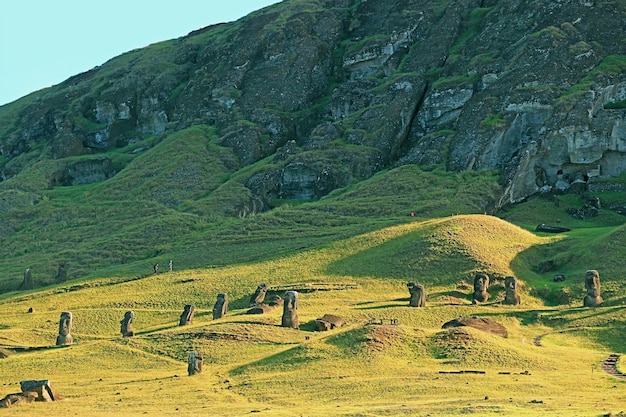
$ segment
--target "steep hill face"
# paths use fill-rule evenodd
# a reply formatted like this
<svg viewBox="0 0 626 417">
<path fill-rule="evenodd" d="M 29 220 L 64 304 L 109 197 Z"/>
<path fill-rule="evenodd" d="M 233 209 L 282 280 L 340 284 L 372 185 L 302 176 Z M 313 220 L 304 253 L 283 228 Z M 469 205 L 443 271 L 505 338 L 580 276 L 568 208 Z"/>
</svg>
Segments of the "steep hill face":
<svg viewBox="0 0 626 417">
<path fill-rule="evenodd" d="M 613 176 L 626 171 L 626 2 L 604 0 L 472 0 L 464 1 L 398 0 L 391 2 L 356 0 L 286 0 L 232 23 L 207 27 L 180 38 L 124 54 L 99 67 L 0 108 L 0 172 L 5 188 L 19 188 L 31 191 L 46 187 L 105 181 L 120 174 L 135 156 L 147 152 L 164 137 L 194 125 L 209 126 L 215 147 L 212 159 L 231 173 L 265 160 L 263 167 L 246 171 L 242 178 L 249 210 L 266 210 L 274 199 L 314 200 L 386 168 L 407 164 L 451 170 L 498 170 L 503 191 L 499 203 L 514 202 L 538 192 L 566 188 L 591 176 Z M 26 186 L 18 180 L 35 166 L 44 180 Z M 116 149 L 129 157 L 119 159 L 111 156 Z M 173 149 L 186 147 L 184 138 Z"/>
</svg>

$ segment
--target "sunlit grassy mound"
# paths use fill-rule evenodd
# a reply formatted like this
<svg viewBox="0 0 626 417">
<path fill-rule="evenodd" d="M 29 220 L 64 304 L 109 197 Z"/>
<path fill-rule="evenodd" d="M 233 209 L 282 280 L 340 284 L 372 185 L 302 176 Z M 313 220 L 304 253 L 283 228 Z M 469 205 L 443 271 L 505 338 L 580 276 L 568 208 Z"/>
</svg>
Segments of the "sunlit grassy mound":
<svg viewBox="0 0 626 417">
<path fill-rule="evenodd" d="M 256 413 L 271 416 L 309 415 L 313 416 L 452 415 L 471 413 L 482 415 L 558 416 L 563 414 L 598 415 L 597 410 L 615 411 L 624 398 L 604 394 L 626 383 L 600 372 L 600 364 L 611 353 L 626 353 L 624 306 L 618 305 L 593 309 L 571 306 L 547 306 L 531 296 L 533 275 L 528 255 L 565 237 L 540 236 L 488 215 L 459 215 L 394 225 L 281 256 L 272 256 L 260 261 L 158 273 L 73 281 L 44 289 L 4 295 L 0 308 L 0 348 L 11 354 L 0 362 L 0 380 L 5 381 L 5 395 L 19 390 L 20 379 L 49 379 L 66 400 L 58 403 L 20 407 L 20 415 L 29 417 L 41 414 L 103 416 L 122 415 L 210 415 L 241 416 Z M 299 329 L 281 328 L 281 307 L 262 315 L 247 315 L 251 293 L 263 281 L 273 294 L 282 295 L 287 288 L 299 291 Z M 484 316 L 506 327 L 509 336 L 503 338 L 471 328 L 442 329 L 443 323 L 464 316 Z M 471 305 L 472 278 L 474 271 L 485 271 L 495 279 L 488 304 Z M 512 273 L 523 281 L 522 306 L 502 305 L 503 288 L 497 279 Z M 61 311 L 73 312 L 73 346 L 54 347 Z M 427 293 L 426 308 L 410 308 L 406 283 L 411 279 L 425 284 Z M 326 314 L 341 315 L 347 325 L 327 332 L 315 332 L 314 320 Z M 212 320 L 212 308 L 218 292 L 229 295 L 229 312 L 224 318 Z M 187 377 L 187 357 L 194 350 L 204 354 L 204 372 Z M 135 311 L 134 338 L 121 338 L 120 321 L 127 310 Z M 189 326 L 178 326 L 185 303 L 197 306 L 194 321 Z M 589 381 L 584 398 L 567 381 Z M 620 300 L 609 293 L 607 299 Z"/>
<path fill-rule="evenodd" d="M 344 258 L 332 264 L 328 270 L 333 273 L 350 275 L 384 277 L 408 280 L 415 280 L 428 284 L 448 285 L 464 280 L 471 280 L 473 273 L 477 271 L 483 271 L 495 277 L 502 277 L 513 274 L 511 263 L 518 254 L 528 248 L 549 241 L 496 217 L 484 215 L 460 215 L 435 220 L 399 226 L 372 233 L 364 236 L 371 244 L 353 255 Z M 378 241 L 384 233 L 384 243 Z"/>
</svg>

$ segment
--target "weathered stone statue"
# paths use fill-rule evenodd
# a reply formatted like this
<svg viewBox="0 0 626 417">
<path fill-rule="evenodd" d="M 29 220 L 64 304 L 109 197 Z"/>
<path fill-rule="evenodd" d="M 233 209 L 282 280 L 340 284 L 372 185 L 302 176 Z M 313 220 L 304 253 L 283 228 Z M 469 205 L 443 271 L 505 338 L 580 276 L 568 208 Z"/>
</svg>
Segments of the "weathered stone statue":
<svg viewBox="0 0 626 417">
<path fill-rule="evenodd" d="M 218 319 L 223 317 L 227 314 L 228 310 L 228 299 L 227 294 L 223 293 L 217 294 L 217 300 L 213 308 L 213 319 Z"/>
<path fill-rule="evenodd" d="M 69 263 L 67 262 L 63 262 L 59 264 L 58 269 L 57 275 L 55 277 L 55 281 L 58 282 L 63 282 L 67 280 L 68 276 Z"/>
<path fill-rule="evenodd" d="M 489 299 L 489 294 L 487 291 L 489 284 L 489 276 L 484 273 L 476 273 L 474 279 L 474 292 L 472 296 L 472 303 L 475 304 L 485 302 Z"/>
<path fill-rule="evenodd" d="M 604 301 L 600 295 L 600 281 L 599 274 L 597 270 L 587 270 L 585 276 L 585 284 L 586 294 L 584 298 L 583 303 L 585 307 L 595 307 L 600 305 Z"/>
<path fill-rule="evenodd" d="M 59 334 L 56 340 L 56 346 L 71 344 L 73 343 L 73 338 L 71 334 L 70 335 L 72 324 L 72 312 L 62 312 L 60 317 L 59 326 Z"/>
<path fill-rule="evenodd" d="M 195 306 L 190 304 L 186 304 L 188 305 L 185 305 L 184 310 L 180 317 L 179 327 L 180 326 L 182 326 L 187 325 L 192 323 L 194 316 L 195 310 Z"/>
<path fill-rule="evenodd" d="M 188 375 L 191 376 L 202 372 L 203 358 L 203 354 L 200 352 L 190 352 L 188 359 Z"/>
<path fill-rule="evenodd" d="M 407 285 L 410 295 L 410 307 L 425 307 L 426 297 L 424 286 L 421 284 L 417 284 L 413 282 L 409 282 Z"/>
<path fill-rule="evenodd" d="M 518 305 L 521 303 L 521 299 L 518 293 L 518 281 L 516 277 L 512 276 L 507 276 L 504 283 L 506 294 L 505 292 L 505 297 L 504 304 L 514 305 Z"/>
<path fill-rule="evenodd" d="M 251 296 L 250 301 L 250 306 L 252 306 L 263 303 L 264 300 L 267 292 L 267 287 L 265 283 L 261 283 L 257 288 L 254 294 Z"/>
<path fill-rule="evenodd" d="M 58 401 L 64 399 L 64 397 L 55 391 L 48 380 L 26 380 L 20 382 L 20 386 L 23 392 L 10 394 L 0 400 L 0 408 L 9 408 L 23 403 L 27 403 L 35 401 L 40 402 Z"/>
<path fill-rule="evenodd" d="M 295 291 L 286 291 L 283 298 L 284 299 L 282 321 L 282 327 L 288 327 L 297 329 L 299 327 L 298 308 L 298 293 Z"/>
<path fill-rule="evenodd" d="M 124 317 L 120 322 L 121 327 L 120 330 L 122 337 L 130 337 L 134 336 L 133 324 L 134 318 L 134 311 L 127 311 L 124 315 Z"/>
<path fill-rule="evenodd" d="M 29 290 L 34 288 L 34 283 L 32 275 L 30 268 L 27 268 L 24 273 L 24 278 L 22 283 L 20 287 L 20 290 Z"/>
</svg>

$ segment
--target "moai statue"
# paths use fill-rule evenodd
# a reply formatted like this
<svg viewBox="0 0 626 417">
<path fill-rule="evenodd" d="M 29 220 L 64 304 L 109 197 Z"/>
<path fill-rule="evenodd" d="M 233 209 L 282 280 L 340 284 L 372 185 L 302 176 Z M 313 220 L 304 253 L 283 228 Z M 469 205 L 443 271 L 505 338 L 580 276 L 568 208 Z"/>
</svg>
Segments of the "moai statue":
<svg viewBox="0 0 626 417">
<path fill-rule="evenodd" d="M 297 329 L 299 327 L 298 308 L 298 293 L 295 291 L 287 291 L 284 295 L 284 299 L 282 321 L 282 327 L 288 327 Z"/>
<path fill-rule="evenodd" d="M 56 345 L 58 346 L 72 344 L 73 342 L 73 338 L 71 334 L 70 335 L 72 324 L 72 312 L 62 312 L 60 317 L 59 326 L 59 334 L 56 340 Z"/>
<path fill-rule="evenodd" d="M 63 282 L 67 280 L 68 276 L 67 277 L 68 274 L 69 262 L 63 262 L 59 264 L 58 269 L 57 275 L 55 277 L 55 281 L 58 282 Z"/>
<path fill-rule="evenodd" d="M 521 304 L 521 299 L 517 291 L 519 286 L 517 278 L 513 276 L 506 276 L 504 284 L 506 293 L 505 294 L 504 304 L 517 305 Z"/>
<path fill-rule="evenodd" d="M 489 284 L 489 276 L 484 273 L 476 273 L 474 279 L 474 292 L 472 296 L 472 304 L 482 303 L 487 301 L 489 298 L 489 294 L 487 291 Z"/>
<path fill-rule="evenodd" d="M 226 293 L 221 293 L 217 295 L 217 300 L 213 308 L 213 320 L 218 319 L 223 317 L 227 314 L 228 310 L 228 297 Z"/>
<path fill-rule="evenodd" d="M 203 354 L 200 352 L 190 352 L 188 359 L 188 375 L 191 376 L 202 372 L 203 358 Z"/>
<path fill-rule="evenodd" d="M 133 327 L 134 315 L 135 315 L 134 311 L 128 311 L 124 314 L 124 318 L 120 322 L 121 327 L 120 330 L 122 337 L 131 337 L 135 335 Z"/>
<path fill-rule="evenodd" d="M 194 316 L 195 310 L 195 306 L 190 304 L 186 304 L 188 305 L 185 305 L 184 310 L 180 317 L 179 327 L 180 326 L 184 326 L 192 323 Z"/>
<path fill-rule="evenodd" d="M 600 295 L 600 281 L 599 274 L 597 270 L 587 270 L 585 274 L 585 284 L 586 294 L 584 298 L 583 303 L 585 307 L 597 307 L 604 301 Z"/>
<path fill-rule="evenodd" d="M 22 283 L 20 287 L 20 290 L 29 290 L 34 288 L 34 284 L 32 276 L 31 268 L 27 268 L 24 273 L 24 278 Z"/>
<path fill-rule="evenodd" d="M 425 307 L 425 303 L 426 297 L 424 286 L 421 284 L 417 284 L 413 282 L 408 282 L 407 287 L 410 293 L 410 307 Z"/>
<path fill-rule="evenodd" d="M 250 306 L 255 306 L 255 305 L 263 303 L 264 300 L 267 292 L 267 287 L 265 283 L 264 283 L 259 284 L 259 285 L 250 299 Z"/>
</svg>

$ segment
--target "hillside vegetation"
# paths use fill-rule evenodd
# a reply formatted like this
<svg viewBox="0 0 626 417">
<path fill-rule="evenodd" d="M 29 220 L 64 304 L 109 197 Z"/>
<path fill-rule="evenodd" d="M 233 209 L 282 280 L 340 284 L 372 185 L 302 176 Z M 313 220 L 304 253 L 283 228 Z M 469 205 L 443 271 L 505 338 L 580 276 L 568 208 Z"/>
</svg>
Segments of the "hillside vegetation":
<svg viewBox="0 0 626 417">
<path fill-rule="evenodd" d="M 600 363 L 611 353 L 623 353 L 626 348 L 622 280 L 597 263 L 569 265 L 565 283 L 552 283 L 550 275 L 533 272 L 538 250 L 574 258 L 578 250 L 592 252 L 605 240 L 622 234 L 622 227 L 587 227 L 587 245 L 579 245 L 576 233 L 540 236 L 491 215 L 469 214 L 429 219 L 411 219 L 346 238 L 332 239 L 285 255 L 271 254 L 262 259 L 140 276 L 102 277 L 62 284 L 39 290 L 4 295 L 0 309 L 0 346 L 11 355 L 2 360 L 0 374 L 6 393 L 18 391 L 22 379 L 48 379 L 67 400 L 16 407 L 18 415 L 37 415 L 50 412 L 57 415 L 245 415 L 256 413 L 273 416 L 339 416 L 500 414 L 556 416 L 562 414 L 588 416 L 620 410 L 626 399 L 620 392 L 625 382 L 601 372 Z M 300 329 L 280 328 L 281 308 L 260 316 L 245 314 L 252 291 L 263 281 L 280 296 L 285 289 L 300 290 Z M 491 318 L 508 328 L 506 339 L 471 328 L 441 330 L 442 324 L 454 318 L 476 315 Z M 606 304 L 596 309 L 582 308 L 584 267 L 599 267 Z M 494 279 L 488 304 L 471 305 L 473 272 L 486 270 Z M 511 273 L 522 279 L 522 306 L 503 306 L 504 289 L 498 280 Z M 54 347 L 60 311 L 72 311 L 74 344 L 66 347 Z M 409 308 L 406 284 L 409 279 L 424 284 L 428 295 L 426 308 Z M 571 287 L 571 303 L 553 306 L 535 289 L 545 287 L 555 289 L 557 285 Z M 328 332 L 314 332 L 313 320 L 327 313 L 343 316 L 348 325 Z M 204 352 L 204 372 L 190 377 L 186 374 L 186 358 L 190 351 Z M 212 307 L 219 292 L 228 293 L 231 311 L 222 319 L 212 320 Z M 127 310 L 135 311 L 135 337 L 121 338 L 118 324 Z M 193 324 L 181 327 L 177 323 L 185 303 L 197 306 Z M 584 396 L 570 386 L 584 379 Z M 572 252 L 559 252 L 568 242 Z M 485 372 L 458 374 L 462 370 Z M 383 325 L 367 323 L 383 319 Z"/>
<path fill-rule="evenodd" d="M 286 0 L 234 22 L 206 27 L 180 38 L 126 53 L 96 68 L 0 108 L 0 396 L 20 391 L 20 380 L 48 379 L 65 401 L 27 404 L 0 411 L 8 416 L 201 416 L 447 416 L 451 415 L 578 416 L 622 415 L 626 410 L 626 365 L 606 366 L 606 358 L 626 354 L 626 288 L 623 260 L 626 256 L 624 117 L 626 52 L 623 31 L 626 2 L 471 1 L 400 0 L 394 3 L 350 0 Z M 251 293 L 263 282 L 274 296 L 291 289 L 299 293 L 299 328 L 281 327 L 282 307 L 259 315 L 248 314 Z M 506 338 L 470 327 L 442 329 L 449 320 L 476 316 L 505 326 Z M 585 271 L 599 270 L 603 302 L 596 308 L 583 307 Z M 73 345 L 55 346 L 61 312 L 73 313 Z M 474 277 L 477 272 L 489 275 L 488 302 L 472 304 Z M 409 307 L 408 282 L 423 284 L 427 295 L 425 308 Z M 315 331 L 315 320 L 327 313 L 342 317 L 347 325 L 324 332 Z M 521 305 L 505 305 L 505 277 L 517 277 Z M 195 350 L 204 353 L 203 373 L 187 376 L 187 357 Z M 212 308 L 220 293 L 229 295 L 229 313 L 213 321 Z M 121 337 L 120 321 L 129 310 L 135 311 L 134 337 Z M 192 324 L 178 326 L 186 304 L 197 307 Z M 538 224 L 570 229 L 559 233 L 537 232 Z"/>
</svg>

